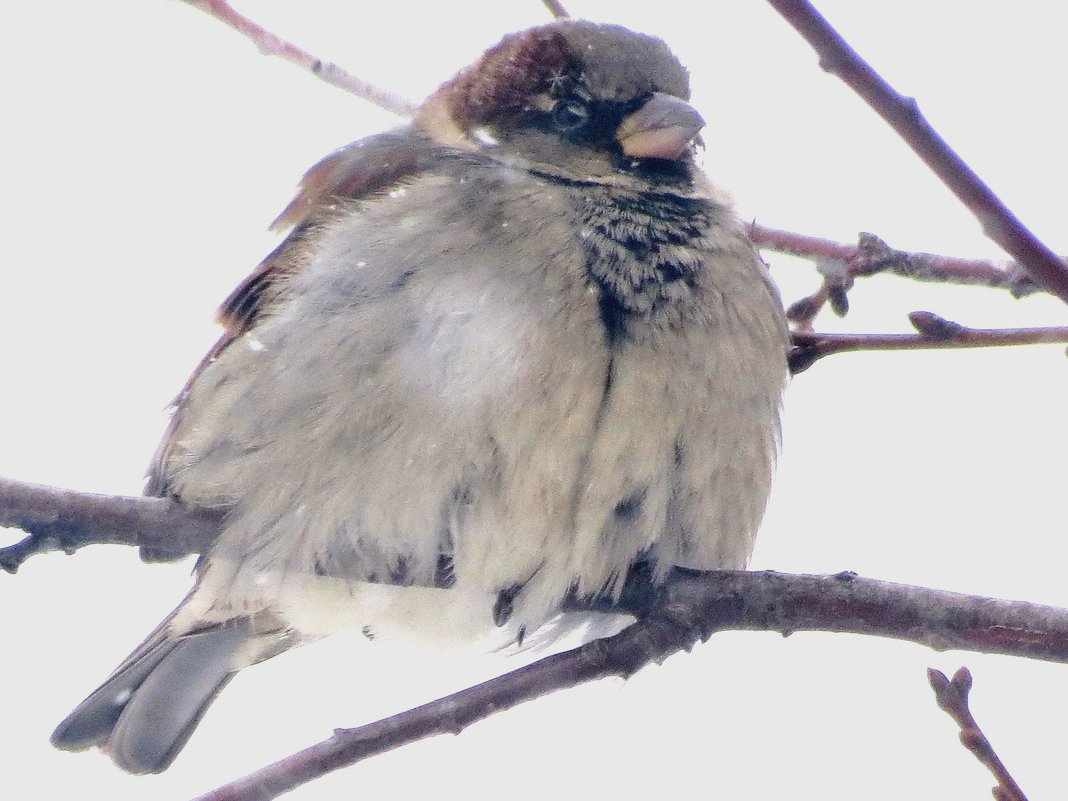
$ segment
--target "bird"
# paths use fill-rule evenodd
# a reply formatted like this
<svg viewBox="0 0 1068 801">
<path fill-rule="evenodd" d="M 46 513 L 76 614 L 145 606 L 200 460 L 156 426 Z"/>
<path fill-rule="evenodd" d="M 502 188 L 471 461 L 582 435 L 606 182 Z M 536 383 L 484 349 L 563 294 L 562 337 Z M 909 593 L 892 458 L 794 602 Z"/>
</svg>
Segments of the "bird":
<svg viewBox="0 0 1068 801">
<path fill-rule="evenodd" d="M 239 670 L 342 628 L 419 631 L 446 636 L 500 630 L 515 641 L 552 625 L 567 599 L 611 604 L 638 570 L 660 584 L 672 569 L 744 569 L 765 510 L 780 442 L 788 333 L 777 289 L 729 201 L 697 164 L 704 120 L 690 103 L 689 74 L 663 40 L 610 24 L 564 19 L 508 35 L 432 93 L 406 125 L 343 146 L 310 169 L 273 227 L 288 235 L 229 296 L 218 311 L 223 333 L 176 398 L 167 430 L 150 466 L 145 493 L 220 514 L 220 534 L 196 561 L 194 586 L 177 608 L 54 732 L 51 742 L 66 751 L 98 747 L 130 774 L 159 773 L 172 763 L 219 692 Z"/>
</svg>

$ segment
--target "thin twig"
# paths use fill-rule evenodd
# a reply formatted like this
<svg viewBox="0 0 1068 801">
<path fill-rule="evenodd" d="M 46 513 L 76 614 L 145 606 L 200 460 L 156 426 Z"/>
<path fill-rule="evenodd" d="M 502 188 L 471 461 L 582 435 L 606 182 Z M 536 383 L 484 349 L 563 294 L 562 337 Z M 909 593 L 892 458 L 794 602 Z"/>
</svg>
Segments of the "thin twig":
<svg viewBox="0 0 1068 801">
<path fill-rule="evenodd" d="M 1007 264 L 981 259 L 971 259 L 920 252 L 910 252 L 893 248 L 878 236 L 864 232 L 860 233 L 856 244 L 844 243 L 766 226 L 753 222 L 747 227 L 750 238 L 758 248 L 818 259 L 832 259 L 844 263 L 850 275 L 863 276 L 887 272 L 922 281 L 986 286 L 1007 289 L 1017 298 L 1043 289 L 1031 280 L 1014 261 Z"/>
<path fill-rule="evenodd" d="M 214 17 L 250 39 L 263 55 L 276 56 L 302 67 L 329 84 L 347 91 L 399 116 L 410 117 L 417 108 L 416 104 L 388 90 L 370 83 L 353 75 L 337 65 L 319 58 L 288 41 L 281 38 L 238 12 L 226 0 L 182 0 L 188 4 Z"/>
<path fill-rule="evenodd" d="M 570 14 L 559 0 L 542 0 L 543 3 L 553 16 L 558 19 L 570 17 Z"/>
<path fill-rule="evenodd" d="M 819 55 L 821 67 L 844 81 L 890 124 L 931 169 L 978 219 L 985 233 L 1011 255 L 1034 278 L 1063 300 L 1068 301 L 1068 264 L 1037 239 L 962 159 L 946 143 L 922 115 L 915 100 L 900 95 L 854 51 L 807 0 L 769 0 L 770 4 L 804 37 Z"/>
<path fill-rule="evenodd" d="M 954 648 L 1068 661 L 1068 610 L 874 581 L 846 573 L 831 576 L 787 575 L 770 572 L 733 572 L 697 573 L 677 571 L 660 594 L 638 594 L 649 601 L 634 608 L 643 618 L 619 634 L 546 659 L 433 702 L 359 728 L 337 730 L 332 737 L 203 796 L 197 801 L 266 801 L 322 775 L 374 755 L 432 735 L 457 732 L 492 714 L 554 691 L 609 676 L 628 677 L 647 664 L 659 662 L 720 630 L 776 631 L 786 634 L 802 630 L 849 632 L 908 640 L 939 650 Z"/>
<path fill-rule="evenodd" d="M 1006 269 L 992 262 L 894 250 L 872 234 L 861 234 L 857 246 L 758 225 L 755 221 L 749 228 L 750 236 L 759 247 L 810 257 L 837 259 L 847 264 L 850 275 L 868 275 L 878 271 L 887 271 L 919 280 L 977 284 L 1007 288 L 1018 298 L 1036 290 L 1036 284 L 1015 264 Z M 403 117 L 412 116 L 417 104 L 351 74 L 334 64 L 321 59 L 274 34 L 238 12 L 224 0 L 182 0 L 223 22 L 249 38 L 263 54 L 278 56 L 303 68 L 329 83 Z M 823 286 L 818 294 L 803 300 L 803 306 L 812 314 L 804 319 L 795 308 L 792 319 L 809 323 L 828 298 L 827 288 Z M 570 16 L 563 4 L 556 0 L 542 0 L 555 18 Z M 844 289 L 839 295 L 844 303 Z"/>
<path fill-rule="evenodd" d="M 988 260 L 970 259 L 894 249 L 875 234 L 861 232 L 855 245 L 759 225 L 754 221 L 747 228 L 750 239 L 759 248 L 815 259 L 823 279 L 817 291 L 790 304 L 785 312 L 799 332 L 811 332 L 816 317 L 828 302 L 840 317 L 844 317 L 849 308 L 848 295 L 855 278 L 886 272 L 921 281 L 985 286 L 1006 289 L 1017 298 L 1045 289 L 1038 285 L 1014 262 L 1004 266 Z"/>
<path fill-rule="evenodd" d="M 60 549 L 70 553 L 88 544 L 123 544 L 143 547 L 143 554 L 154 558 L 174 558 L 201 551 L 216 538 L 221 514 L 210 510 L 192 509 L 169 499 L 97 495 L 0 478 L 0 526 L 20 528 L 31 535 L 17 544 L 0 549 L 0 567 L 12 573 L 31 555 Z M 914 311 L 908 316 L 917 334 L 842 334 L 794 331 L 788 356 L 792 373 L 801 373 L 819 359 L 837 353 L 867 350 L 946 349 L 1060 343 L 1068 343 L 1068 327 L 1044 327 L 1001 329 L 970 328 L 925 311 Z"/>
<path fill-rule="evenodd" d="M 918 334 L 841 334 L 792 331 L 793 345 L 789 357 L 792 372 L 796 374 L 805 370 L 820 358 L 836 353 L 869 350 L 905 350 L 970 348 L 1060 343 L 1068 343 L 1068 327 L 1044 327 L 1001 329 L 988 329 L 970 328 L 945 319 L 931 312 L 916 311 L 909 314 L 909 321 L 917 330 Z"/>
<path fill-rule="evenodd" d="M 997 754 L 971 712 L 968 700 L 973 681 L 967 668 L 961 666 L 950 681 L 942 672 L 935 669 L 928 669 L 928 680 L 935 694 L 936 704 L 957 723 L 960 729 L 960 741 L 995 777 L 997 785 L 993 790 L 994 797 L 999 801 L 1028 801 L 1017 783 Z"/>
</svg>

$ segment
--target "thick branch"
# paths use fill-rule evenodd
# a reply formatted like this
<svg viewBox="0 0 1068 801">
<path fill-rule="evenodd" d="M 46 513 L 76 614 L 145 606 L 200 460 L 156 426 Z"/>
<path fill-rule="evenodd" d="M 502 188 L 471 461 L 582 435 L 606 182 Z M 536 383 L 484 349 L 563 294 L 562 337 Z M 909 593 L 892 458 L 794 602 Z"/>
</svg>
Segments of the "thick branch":
<svg viewBox="0 0 1068 801">
<path fill-rule="evenodd" d="M 71 552 L 87 544 L 126 544 L 145 548 L 156 558 L 176 558 L 203 550 L 217 537 L 220 521 L 218 513 L 187 507 L 169 499 L 89 494 L 0 478 L 0 526 L 19 528 L 31 535 L 15 545 L 0 550 L 0 567 L 13 574 L 30 555 L 55 550 Z"/>
<path fill-rule="evenodd" d="M 210 799 L 269 799 L 317 776 L 366 757 L 433 734 L 458 731 L 487 715 L 562 688 L 611 675 L 628 676 L 650 662 L 660 661 L 719 630 L 770 630 L 786 634 L 800 630 L 847 632 L 909 640 L 941 650 L 952 648 L 1068 662 L 1068 610 L 865 580 L 846 573 L 835 576 L 792 576 L 773 573 L 696 573 L 680 570 L 661 588 L 655 589 L 639 574 L 629 583 L 616 610 L 633 613 L 643 620 L 618 635 L 548 659 L 457 694 L 360 729 L 338 732 L 333 738 L 204 797 Z M 0 524 L 21 527 L 33 533 L 27 542 L 0 551 L 0 561 L 12 572 L 29 552 L 58 548 L 69 550 L 94 542 L 137 545 L 173 555 L 200 551 L 214 540 L 220 523 L 217 513 L 194 511 L 166 499 L 92 495 L 0 479 Z M 589 608 L 574 601 L 568 609 Z"/>
<path fill-rule="evenodd" d="M 280 57 L 305 69 L 326 82 L 403 117 L 410 117 L 417 108 L 416 104 L 388 90 L 370 83 L 352 74 L 335 64 L 321 59 L 274 34 L 238 12 L 226 0 L 182 0 L 188 4 L 197 8 L 214 17 L 250 39 L 264 55 Z"/>
<path fill-rule="evenodd" d="M 722 629 L 774 631 L 787 635 L 800 630 L 847 632 L 906 639 L 941 651 L 951 648 L 1034 657 L 1051 661 L 1068 661 L 1068 610 L 925 589 L 864 579 L 849 573 L 825 576 L 738 572 L 695 573 L 678 570 L 661 593 L 634 591 L 628 609 L 643 614 L 643 620 L 618 634 L 545 659 L 482 684 L 363 727 L 336 731 L 331 738 L 201 797 L 198 801 L 266 801 L 331 771 L 428 736 L 458 732 L 480 719 L 559 689 L 610 676 L 628 677 L 650 662 L 659 662 Z"/>
<path fill-rule="evenodd" d="M 931 169 L 978 219 L 985 233 L 1018 261 L 1029 274 L 1063 300 L 1068 301 L 1068 265 L 1034 236 L 961 158 L 949 146 L 932 127 L 919 110 L 915 100 L 901 96 L 854 51 L 807 0 L 769 0 L 772 6 L 801 34 L 818 53 L 822 67 L 845 82 L 890 124 Z"/>
</svg>

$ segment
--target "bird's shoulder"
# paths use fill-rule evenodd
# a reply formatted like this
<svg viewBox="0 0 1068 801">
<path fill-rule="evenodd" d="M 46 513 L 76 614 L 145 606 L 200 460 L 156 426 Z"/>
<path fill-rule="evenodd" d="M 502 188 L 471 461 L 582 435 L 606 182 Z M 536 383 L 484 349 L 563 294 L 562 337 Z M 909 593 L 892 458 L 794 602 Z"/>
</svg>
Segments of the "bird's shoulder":
<svg viewBox="0 0 1068 801">
<path fill-rule="evenodd" d="M 204 356 L 172 403 L 175 412 L 149 468 L 145 495 L 164 496 L 170 493 L 162 468 L 178 423 L 184 398 L 203 371 L 236 340 L 253 328 L 266 312 L 283 298 L 287 280 L 301 269 L 324 221 L 333 215 L 339 206 L 370 199 L 391 191 L 402 182 L 412 180 L 441 160 L 442 145 L 407 126 L 355 141 L 330 153 L 307 171 L 300 182 L 296 195 L 271 225 L 272 230 L 289 233 L 224 300 L 215 317 L 224 330 L 218 340 Z"/>
</svg>

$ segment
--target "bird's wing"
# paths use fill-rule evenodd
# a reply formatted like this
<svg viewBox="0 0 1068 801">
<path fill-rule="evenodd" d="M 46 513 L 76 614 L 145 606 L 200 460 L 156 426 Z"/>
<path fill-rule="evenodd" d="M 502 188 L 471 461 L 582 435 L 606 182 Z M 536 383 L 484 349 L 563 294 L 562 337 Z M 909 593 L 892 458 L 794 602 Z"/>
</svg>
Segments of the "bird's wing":
<svg viewBox="0 0 1068 801">
<path fill-rule="evenodd" d="M 224 328 L 222 335 L 201 361 L 173 402 L 174 414 L 149 467 L 145 495 L 167 497 L 172 494 L 164 468 L 182 412 L 184 397 L 201 373 L 225 348 L 252 328 L 261 315 L 282 298 L 289 277 L 300 270 L 318 226 L 342 205 L 369 198 L 385 192 L 425 169 L 435 153 L 440 155 L 443 146 L 407 127 L 356 141 L 333 152 L 311 168 L 302 179 L 296 196 L 272 224 L 272 230 L 291 232 L 234 290 L 223 302 L 217 313 L 217 320 Z M 173 558 L 164 551 L 154 552 L 142 549 L 142 559 L 151 560 Z"/>
</svg>

